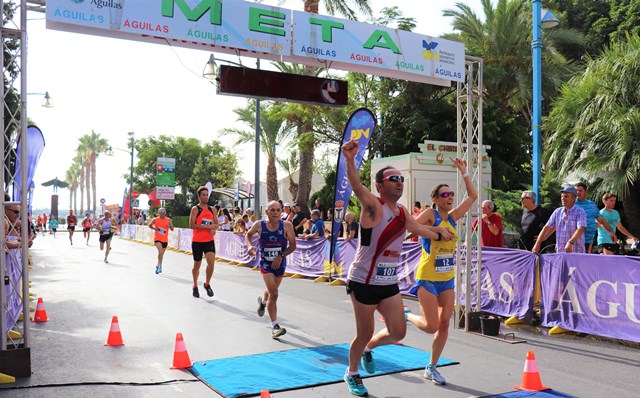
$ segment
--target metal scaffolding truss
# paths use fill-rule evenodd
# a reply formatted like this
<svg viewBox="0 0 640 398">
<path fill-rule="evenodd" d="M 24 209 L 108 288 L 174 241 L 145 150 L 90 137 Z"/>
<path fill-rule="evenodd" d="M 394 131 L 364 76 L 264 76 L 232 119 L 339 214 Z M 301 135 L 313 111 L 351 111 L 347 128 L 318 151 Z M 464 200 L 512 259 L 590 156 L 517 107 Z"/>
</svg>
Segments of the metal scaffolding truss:
<svg viewBox="0 0 640 398">
<path fill-rule="evenodd" d="M 471 282 L 474 275 L 480 275 L 482 251 L 481 243 L 473 246 L 472 242 L 481 242 L 482 227 L 472 231 L 472 224 L 474 220 L 481 212 L 481 195 L 483 184 L 482 178 L 483 114 L 483 59 L 475 57 L 465 56 L 465 82 L 457 84 L 457 138 L 458 146 L 457 157 L 465 160 L 479 196 L 478 200 L 474 203 L 470 210 L 458 223 L 458 230 L 462 238 L 457 250 L 458 265 L 456 275 L 456 309 L 462 308 L 460 298 L 463 294 L 465 298 L 464 313 L 465 320 L 464 324 L 465 330 L 469 331 L 469 313 L 480 311 L 480 301 L 481 283 L 476 283 L 476 290 L 471 292 Z M 465 186 L 463 179 L 458 176 L 457 185 L 457 192 L 464 192 Z M 459 328 L 461 311 L 455 311 L 454 326 Z M 457 198 L 459 204 L 463 199 L 460 194 Z"/>
<path fill-rule="evenodd" d="M 6 367 L 21 367 L 30 370 L 29 345 L 29 323 L 28 248 L 29 236 L 27 204 L 27 162 L 20 162 L 16 170 L 16 159 L 26 159 L 27 154 L 26 77 L 26 19 L 27 1 L 20 1 L 3 1 L 3 6 L 0 11 L 3 23 L 0 29 L 0 39 L 2 43 L 3 73 L 3 83 L 0 88 L 4 114 L 0 125 L 3 132 L 1 140 L 3 151 L 3 171 L 0 175 L 0 181 L 4 194 L 0 206 L 0 240 L 5 253 L 0 257 L 0 305 L 0 373 Z M 13 202 L 16 191 L 20 197 L 19 201 Z M 17 153 L 18 142 L 23 143 Z M 18 363 L 25 359 L 28 363 Z M 6 193 L 11 193 L 7 200 Z"/>
</svg>

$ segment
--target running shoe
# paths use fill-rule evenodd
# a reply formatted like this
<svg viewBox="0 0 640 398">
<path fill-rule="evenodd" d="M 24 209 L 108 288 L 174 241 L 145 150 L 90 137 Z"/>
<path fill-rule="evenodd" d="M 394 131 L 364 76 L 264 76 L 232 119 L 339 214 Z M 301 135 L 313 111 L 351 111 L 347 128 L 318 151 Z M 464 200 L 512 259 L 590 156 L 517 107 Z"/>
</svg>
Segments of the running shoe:
<svg viewBox="0 0 640 398">
<path fill-rule="evenodd" d="M 408 315 L 412 313 L 409 307 L 405 305 L 403 309 L 404 311 L 404 315 L 405 321 L 408 321 Z"/>
<path fill-rule="evenodd" d="M 193 297 L 199 298 L 200 297 L 198 287 L 193 287 Z"/>
<path fill-rule="evenodd" d="M 204 284 L 204 289 L 206 290 L 207 294 L 209 297 L 213 297 L 214 295 L 214 293 L 210 285 Z"/>
<path fill-rule="evenodd" d="M 361 364 L 364 369 L 370 374 L 375 372 L 376 368 L 375 361 L 372 354 L 372 351 L 365 351 L 362 356 L 361 360 Z"/>
<path fill-rule="evenodd" d="M 108 264 L 109 263 L 107 257 L 106 259 L 105 257 L 104 262 Z"/>
<path fill-rule="evenodd" d="M 348 386 L 350 393 L 357 396 L 366 397 L 368 396 L 368 391 L 363 383 L 360 375 L 358 374 L 351 376 L 345 374 L 344 379 Z"/>
<path fill-rule="evenodd" d="M 158 264 L 155 268 L 155 274 L 159 274 L 161 272 L 161 268 Z"/>
<path fill-rule="evenodd" d="M 445 385 L 446 381 L 444 377 L 438 372 L 435 365 L 434 365 L 429 364 L 425 369 L 424 376 L 424 378 L 431 380 L 434 384 L 441 385 Z"/>
<path fill-rule="evenodd" d="M 159 266 L 158 267 L 158 273 L 162 273 L 162 265 L 161 265 Z"/>
<path fill-rule="evenodd" d="M 263 317 L 265 313 L 266 304 L 263 304 L 262 299 L 263 298 L 259 296 L 258 299 L 259 306 L 257 310 L 257 314 L 261 317 Z"/>
<path fill-rule="evenodd" d="M 272 338 L 275 339 L 276 339 L 286 334 L 286 330 L 285 328 L 281 328 L 279 324 L 277 324 L 273 327 L 272 332 Z"/>
</svg>

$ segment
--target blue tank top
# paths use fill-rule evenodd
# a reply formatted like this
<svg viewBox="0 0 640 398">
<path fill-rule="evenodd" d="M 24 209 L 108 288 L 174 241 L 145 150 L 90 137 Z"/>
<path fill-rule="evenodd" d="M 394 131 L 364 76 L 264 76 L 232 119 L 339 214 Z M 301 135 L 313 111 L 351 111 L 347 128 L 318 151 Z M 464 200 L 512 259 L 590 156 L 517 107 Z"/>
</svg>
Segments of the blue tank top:
<svg viewBox="0 0 640 398">
<path fill-rule="evenodd" d="M 261 261 L 269 265 L 270 265 L 277 256 L 282 254 L 282 252 L 286 249 L 288 241 L 285 236 L 284 229 L 284 222 L 280 219 L 278 229 L 275 231 L 270 231 L 267 227 L 267 222 L 264 220 L 261 221 L 260 248 L 261 254 Z M 285 266 L 285 258 L 283 258 L 281 264 Z"/>
</svg>

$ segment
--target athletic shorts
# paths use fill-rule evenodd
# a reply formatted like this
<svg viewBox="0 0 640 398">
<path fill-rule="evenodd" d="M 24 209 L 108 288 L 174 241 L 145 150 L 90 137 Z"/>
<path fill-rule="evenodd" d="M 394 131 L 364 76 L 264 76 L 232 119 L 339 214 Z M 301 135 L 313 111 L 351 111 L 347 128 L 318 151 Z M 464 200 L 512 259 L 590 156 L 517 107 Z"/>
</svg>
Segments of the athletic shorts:
<svg viewBox="0 0 640 398">
<path fill-rule="evenodd" d="M 260 261 L 260 270 L 261 274 L 267 274 L 269 273 L 274 274 L 275 277 L 281 277 L 284 275 L 286 267 L 286 262 L 284 258 L 281 263 L 281 266 L 277 269 L 275 269 L 271 268 L 270 264 L 263 261 Z"/>
<path fill-rule="evenodd" d="M 348 280 L 347 283 L 346 290 L 348 295 L 353 293 L 356 300 L 362 304 L 373 305 L 377 305 L 383 300 L 400 293 L 400 291 L 397 283 L 390 285 L 369 285 Z"/>
<path fill-rule="evenodd" d="M 67 229 L 71 231 L 75 231 L 75 226 L 69 226 Z"/>
<path fill-rule="evenodd" d="M 211 252 L 215 253 L 215 249 L 214 240 L 207 242 L 192 242 L 192 252 L 194 261 L 201 261 L 204 254 Z"/>
<path fill-rule="evenodd" d="M 99 238 L 99 242 L 103 243 L 109 240 L 113 237 L 113 233 L 110 233 L 106 234 L 100 234 Z"/>
<path fill-rule="evenodd" d="M 83 232 L 87 232 L 91 230 L 91 228 L 83 228 Z"/>
<path fill-rule="evenodd" d="M 162 246 L 162 248 L 167 248 L 168 244 L 168 242 L 164 242 L 156 240 L 155 239 L 154 244 L 160 243 Z"/>
<path fill-rule="evenodd" d="M 600 247 L 605 249 L 611 252 L 617 252 L 619 248 L 619 246 L 618 244 L 610 243 L 604 243 L 606 244 L 601 244 Z"/>
<path fill-rule="evenodd" d="M 427 291 L 431 293 L 437 297 L 443 292 L 447 290 L 455 289 L 455 277 L 447 281 L 437 281 L 417 280 L 414 286 L 410 289 L 410 294 L 417 296 L 420 285 Z"/>
</svg>

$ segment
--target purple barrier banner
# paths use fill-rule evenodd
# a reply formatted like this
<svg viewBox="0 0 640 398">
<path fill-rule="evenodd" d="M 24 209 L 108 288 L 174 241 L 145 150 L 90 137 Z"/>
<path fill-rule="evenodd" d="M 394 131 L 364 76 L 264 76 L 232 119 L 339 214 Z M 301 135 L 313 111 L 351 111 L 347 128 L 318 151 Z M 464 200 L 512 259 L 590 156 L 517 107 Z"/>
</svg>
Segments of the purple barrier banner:
<svg viewBox="0 0 640 398">
<path fill-rule="evenodd" d="M 286 271 L 292 273 L 298 274 L 310 277 L 322 277 L 325 273 L 325 264 L 329 257 L 329 241 L 324 238 L 318 238 L 309 240 L 303 239 L 296 239 L 296 250 L 287 257 L 287 266 Z"/>
<path fill-rule="evenodd" d="M 186 229 L 182 228 L 180 229 L 179 238 L 179 245 L 176 249 L 186 251 L 191 251 L 192 249 L 192 238 L 193 230 L 191 229 Z"/>
<path fill-rule="evenodd" d="M 334 268 L 330 270 L 328 262 L 325 263 L 325 269 L 326 273 L 325 276 L 330 276 L 335 279 L 339 279 L 343 281 L 346 281 L 350 264 L 353 262 L 357 248 L 358 243 L 357 239 L 344 240 L 340 238 L 337 242 L 338 251 L 337 249 L 334 253 Z"/>
<path fill-rule="evenodd" d="M 574 331 L 632 341 L 640 343 L 640 258 L 634 257 L 591 255 L 593 254 L 553 254 L 543 256 L 541 267 L 541 312 L 542 326 L 557 326 Z"/>
<path fill-rule="evenodd" d="M 537 260 L 537 255 L 523 250 L 503 248 L 496 248 L 482 247 L 482 261 L 481 310 L 500 316 L 514 316 L 527 322 L 531 320 L 535 287 L 535 276 Z M 471 280 L 471 289 L 475 292 L 477 280 L 475 262 Z M 461 305 L 465 305 L 464 290 L 460 294 Z M 475 306 L 475 297 L 471 303 Z"/>
<path fill-rule="evenodd" d="M 6 324 L 7 330 L 11 330 L 15 325 L 18 320 L 23 308 L 21 291 L 22 271 L 22 265 L 20 249 L 9 249 L 5 256 L 5 261 L 6 271 L 5 275 L 9 282 L 5 287 L 6 309 Z M 13 236 L 6 236 L 7 240 L 17 240 L 17 237 Z"/>
<path fill-rule="evenodd" d="M 241 263 L 251 267 L 259 265 L 259 255 L 254 258 L 250 257 L 247 253 L 248 249 L 245 243 L 244 235 L 235 234 L 234 232 L 218 231 L 215 236 L 216 252 L 216 257 L 226 260 Z M 259 240 L 258 236 L 254 236 L 252 242 L 253 246 L 258 247 L 259 245 Z"/>
<path fill-rule="evenodd" d="M 403 242 L 403 250 L 400 257 L 399 267 L 397 271 L 399 280 L 399 287 L 402 294 L 409 295 L 409 291 L 415 283 L 415 272 L 418 266 L 422 253 L 422 248 L 420 244 L 416 242 Z"/>
</svg>

